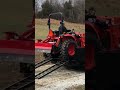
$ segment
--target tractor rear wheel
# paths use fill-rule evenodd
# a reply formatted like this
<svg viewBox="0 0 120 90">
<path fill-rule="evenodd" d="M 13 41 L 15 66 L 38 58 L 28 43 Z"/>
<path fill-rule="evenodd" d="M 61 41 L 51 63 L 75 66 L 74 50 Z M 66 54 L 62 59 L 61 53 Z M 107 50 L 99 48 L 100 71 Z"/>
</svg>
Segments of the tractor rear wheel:
<svg viewBox="0 0 120 90">
<path fill-rule="evenodd" d="M 73 63 L 71 62 L 76 60 L 77 52 L 77 44 L 74 40 L 70 39 L 69 40 L 65 40 L 62 45 L 60 52 L 60 58 L 64 61 L 68 60 L 69 64 L 69 66 Z"/>
<path fill-rule="evenodd" d="M 96 34 L 92 32 L 86 32 L 86 54 L 85 67 L 86 70 L 93 70 L 91 69 L 95 68 L 96 64 L 95 57 L 97 51 L 99 51 L 100 47 L 100 43 L 98 39 Z"/>
</svg>

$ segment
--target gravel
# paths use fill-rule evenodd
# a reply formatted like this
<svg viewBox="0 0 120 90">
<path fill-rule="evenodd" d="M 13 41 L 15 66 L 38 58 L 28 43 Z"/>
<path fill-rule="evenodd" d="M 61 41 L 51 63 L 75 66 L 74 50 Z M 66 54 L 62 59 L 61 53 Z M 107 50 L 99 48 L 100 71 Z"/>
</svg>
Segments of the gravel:
<svg viewBox="0 0 120 90">
<path fill-rule="evenodd" d="M 36 90 L 86 90 L 84 89 L 83 88 L 85 84 L 85 73 L 83 71 L 77 70 L 67 69 L 63 67 L 59 69 L 50 74 L 45 77 L 41 79 L 36 79 L 35 82 L 35 86 Z M 43 69 L 43 66 L 41 69 L 41 67 L 36 70 L 36 74 L 37 73 L 41 71 L 45 69 L 44 68 L 51 66 L 51 64 L 49 65 L 45 65 Z M 79 87 L 79 89 L 75 89 L 78 87 Z"/>
</svg>

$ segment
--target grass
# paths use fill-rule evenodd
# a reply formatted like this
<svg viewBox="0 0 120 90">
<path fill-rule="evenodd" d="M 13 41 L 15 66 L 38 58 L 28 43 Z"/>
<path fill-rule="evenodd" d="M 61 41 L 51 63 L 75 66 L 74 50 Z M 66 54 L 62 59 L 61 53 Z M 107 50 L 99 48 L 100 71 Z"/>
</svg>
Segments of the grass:
<svg viewBox="0 0 120 90">
<path fill-rule="evenodd" d="M 47 23 L 47 19 L 36 19 L 35 22 L 35 39 L 45 39 L 48 34 L 49 30 L 48 29 Z M 67 29 L 73 29 L 78 32 L 84 33 L 85 31 L 85 25 L 81 24 L 72 23 L 68 22 L 65 22 L 65 25 Z M 52 24 L 51 25 L 51 29 L 54 30 L 58 30 L 59 25 L 59 21 L 57 20 L 51 19 Z"/>
</svg>

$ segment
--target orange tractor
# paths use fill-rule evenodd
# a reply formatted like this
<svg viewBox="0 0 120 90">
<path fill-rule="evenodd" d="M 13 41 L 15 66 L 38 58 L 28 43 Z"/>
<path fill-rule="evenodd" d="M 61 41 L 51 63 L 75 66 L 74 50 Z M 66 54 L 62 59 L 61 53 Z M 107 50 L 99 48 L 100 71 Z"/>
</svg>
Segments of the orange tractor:
<svg viewBox="0 0 120 90">
<path fill-rule="evenodd" d="M 96 65 L 95 55 L 98 53 L 116 53 L 120 52 L 120 17 L 115 17 L 105 16 L 101 16 L 97 17 L 95 14 L 95 10 L 91 8 L 92 9 L 86 10 L 85 24 L 86 44 L 86 70 L 90 70 L 94 68 Z"/>
<path fill-rule="evenodd" d="M 63 14 L 60 12 L 56 13 L 53 13 L 49 15 L 48 23 L 49 29 L 49 33 L 47 37 L 48 38 L 42 41 L 43 40 L 37 40 L 36 44 L 35 42 L 35 47 L 36 51 L 41 52 L 43 52 L 45 57 L 47 58 L 49 58 L 47 57 L 52 58 L 52 62 L 56 63 L 57 62 L 62 60 L 65 61 L 69 61 L 69 65 L 78 66 L 82 65 L 83 64 L 85 59 L 84 60 L 85 56 L 85 35 L 83 34 L 78 33 L 80 32 L 75 32 L 74 30 L 70 30 L 66 29 L 66 27 L 64 25 Z M 54 30 L 54 32 L 51 28 L 51 16 L 55 16 L 54 15 L 60 16 L 60 28 L 59 26 L 58 30 Z"/>
</svg>

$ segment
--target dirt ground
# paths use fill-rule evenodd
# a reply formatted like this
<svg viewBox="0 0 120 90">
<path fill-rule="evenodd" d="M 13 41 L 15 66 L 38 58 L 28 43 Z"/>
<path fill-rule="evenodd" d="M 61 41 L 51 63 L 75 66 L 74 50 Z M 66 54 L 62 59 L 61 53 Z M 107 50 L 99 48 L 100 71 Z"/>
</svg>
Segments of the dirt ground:
<svg viewBox="0 0 120 90">
<path fill-rule="evenodd" d="M 67 69 L 65 67 L 61 67 L 61 68 L 57 70 L 52 73 L 41 79 L 36 79 L 35 82 L 35 90 L 85 90 L 84 85 L 85 87 L 85 75 L 84 71 L 79 70 Z M 36 69 L 36 73 L 37 73 L 44 70 L 45 69 L 51 66 L 53 64 L 50 64 L 46 65 L 43 67 L 39 67 L 41 68 Z"/>
</svg>

